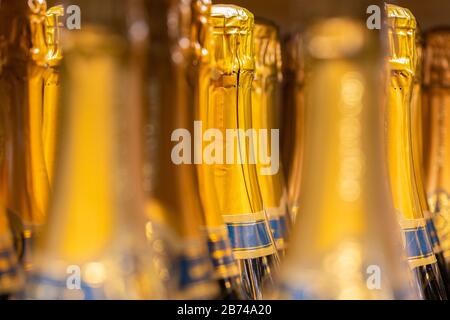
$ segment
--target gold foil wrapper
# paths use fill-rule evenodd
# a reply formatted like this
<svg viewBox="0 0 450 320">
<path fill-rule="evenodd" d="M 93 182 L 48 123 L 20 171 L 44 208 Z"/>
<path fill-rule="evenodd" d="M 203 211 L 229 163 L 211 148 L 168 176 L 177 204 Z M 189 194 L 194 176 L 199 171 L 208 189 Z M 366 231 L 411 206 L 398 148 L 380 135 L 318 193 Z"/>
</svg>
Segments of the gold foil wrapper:
<svg viewBox="0 0 450 320">
<path fill-rule="evenodd" d="M 429 159 L 427 165 L 427 183 L 428 201 L 433 218 L 437 231 L 437 235 L 441 243 L 442 250 L 448 266 L 450 258 L 450 166 L 448 165 L 450 157 L 450 143 L 448 142 L 448 131 L 450 127 L 450 116 L 449 112 L 450 100 L 450 30 L 441 29 L 429 32 L 425 39 L 424 88 L 424 103 L 430 116 L 429 129 L 430 134 Z"/>
<path fill-rule="evenodd" d="M 254 31 L 255 45 L 255 78 L 252 83 L 252 128 L 258 130 L 263 130 L 266 134 L 267 153 L 271 158 L 272 162 L 270 167 L 257 160 L 257 167 L 258 182 L 261 192 L 263 202 L 278 251 L 283 250 L 286 246 L 290 221 L 286 200 L 286 190 L 282 167 L 280 163 L 279 130 L 281 107 L 279 101 L 282 76 L 281 52 L 278 29 L 273 23 L 257 18 Z"/>
</svg>

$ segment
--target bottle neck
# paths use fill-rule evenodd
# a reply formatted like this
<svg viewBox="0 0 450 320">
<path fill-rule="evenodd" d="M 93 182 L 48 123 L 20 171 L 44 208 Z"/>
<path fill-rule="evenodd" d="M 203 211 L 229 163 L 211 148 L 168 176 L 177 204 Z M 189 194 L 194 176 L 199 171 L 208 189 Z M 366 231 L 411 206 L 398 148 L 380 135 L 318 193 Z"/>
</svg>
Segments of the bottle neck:
<svg viewBox="0 0 450 320">
<path fill-rule="evenodd" d="M 435 194 L 442 193 L 446 195 L 450 195 L 450 167 L 448 164 L 450 160 L 450 144 L 449 139 L 450 117 L 450 88 L 427 88 L 424 93 L 427 109 L 429 113 L 430 121 L 429 153 L 430 155 L 428 162 L 427 175 L 427 193 L 432 198 Z"/>
<path fill-rule="evenodd" d="M 110 246 L 113 236 L 117 237 L 118 228 L 122 227 L 127 219 L 134 219 L 139 213 L 139 209 L 128 205 L 133 202 L 129 196 L 135 188 L 130 184 L 132 167 L 135 163 L 135 152 L 129 144 L 131 140 L 128 129 L 130 110 L 125 107 L 123 93 L 126 82 L 126 72 L 124 58 L 125 47 L 123 41 L 115 36 L 90 29 L 87 25 L 82 31 L 66 35 L 72 47 L 65 50 L 64 69 L 62 82 L 63 94 L 62 135 L 58 157 L 56 178 L 50 218 L 48 245 L 53 247 L 56 254 L 60 257 L 77 260 L 88 259 L 101 253 L 106 247 Z M 125 240 L 114 239 L 119 242 Z"/>
<path fill-rule="evenodd" d="M 255 64 L 256 66 L 255 77 L 252 83 L 252 129 L 260 130 L 259 134 L 265 133 L 266 141 L 264 148 L 260 145 L 260 153 L 257 158 L 257 165 L 258 181 L 261 191 L 264 204 L 269 213 L 276 212 L 281 212 L 282 200 L 284 190 L 279 161 L 279 148 L 275 147 L 279 142 L 275 134 L 275 130 L 279 130 L 277 115 L 280 113 L 278 102 L 280 65 L 278 34 L 276 29 L 273 25 L 257 23 L 255 26 Z M 266 175 L 262 174 L 266 171 L 270 172 Z M 267 166 L 267 159 L 271 162 Z M 260 141 L 263 142 L 260 135 Z"/>
<path fill-rule="evenodd" d="M 435 195 L 440 193 L 446 197 L 450 192 L 450 168 L 447 164 L 450 159 L 450 143 L 448 137 L 448 128 L 450 128 L 450 48 L 448 44 L 450 39 L 450 30 L 439 30 L 428 34 L 426 39 L 424 75 L 424 105 L 429 116 L 430 120 L 429 155 L 427 173 L 427 191 L 431 201 L 432 210 L 435 210 Z"/>
<path fill-rule="evenodd" d="M 202 210 L 196 184 L 195 165 L 193 161 L 193 144 L 188 145 L 184 139 L 190 139 L 191 143 L 194 138 L 194 101 L 191 93 L 197 84 L 195 77 L 196 66 L 192 62 L 194 49 L 190 42 L 189 31 L 192 23 L 191 19 L 192 15 L 190 1 L 175 1 L 163 7 L 161 2 L 157 11 L 151 6 L 148 14 L 155 12 L 157 16 L 150 20 L 150 28 L 157 31 L 150 35 L 149 61 L 158 61 L 157 65 L 147 66 L 145 77 L 151 89 L 152 96 L 148 96 L 144 102 L 145 117 L 144 121 L 147 128 L 152 128 L 151 133 L 147 135 L 147 147 L 146 166 L 151 169 L 152 174 L 146 177 L 148 184 L 147 195 L 149 206 L 148 211 L 158 220 L 168 225 L 183 239 L 200 237 L 200 230 Z M 171 141 L 171 137 L 181 130 L 188 130 L 189 138 L 183 137 L 183 141 Z M 174 153 L 175 147 L 183 144 L 183 156 L 190 152 L 191 157 L 184 158 L 182 163 L 178 162 L 179 153 Z M 171 16 L 171 25 L 167 26 L 167 20 Z"/>
<path fill-rule="evenodd" d="M 323 59 L 324 50 L 329 50 L 331 44 L 344 45 L 331 34 L 328 44 L 323 41 L 324 48 L 310 46 L 309 53 L 310 69 L 308 75 L 308 84 L 305 89 L 305 127 L 304 154 L 302 174 L 301 214 L 311 228 L 301 239 L 314 238 L 318 252 L 332 248 L 343 241 L 345 237 L 364 237 L 370 230 L 370 225 L 377 210 L 391 211 L 385 199 L 389 199 L 383 181 L 386 174 L 384 170 L 381 145 L 382 127 L 379 109 L 380 103 L 377 92 L 380 87 L 377 70 L 381 66 L 376 39 L 363 30 L 363 26 L 354 21 L 341 19 L 320 25 L 310 33 L 308 43 L 313 44 L 317 36 L 322 34 L 325 28 L 336 30 L 335 36 L 339 37 L 339 31 L 353 32 L 356 38 L 361 37 L 360 47 L 349 58 L 344 54 L 340 57 Z M 310 245 L 310 241 L 300 242 Z M 333 54 L 339 53 L 337 48 Z M 312 254 L 314 250 L 306 250 Z"/>
<path fill-rule="evenodd" d="M 389 77 L 387 118 L 387 134 L 389 165 L 394 205 L 401 214 L 401 220 L 408 220 L 423 219 L 423 214 L 417 187 L 417 180 L 415 176 L 414 165 L 412 133 L 413 120 L 412 118 L 413 112 L 411 104 L 413 93 L 414 83 L 417 66 L 416 33 L 416 25 L 414 16 L 406 9 L 395 6 L 387 5 L 389 46 Z"/>
<path fill-rule="evenodd" d="M 297 229 L 291 242 L 292 246 L 286 261 L 283 275 L 287 288 L 305 288 L 307 297 L 332 299 L 345 296 L 363 298 L 376 297 L 366 286 L 364 276 L 360 271 L 371 265 L 384 265 L 390 270 L 387 274 L 394 279 L 400 274 L 400 259 L 396 258 L 394 252 L 400 252 L 395 246 L 399 243 L 393 230 L 397 230 L 392 205 L 385 180 L 387 174 L 383 149 L 383 122 L 381 108 L 379 71 L 382 67 L 379 42 L 376 35 L 366 29 L 364 23 L 349 19 L 328 19 L 310 28 L 306 40 L 308 70 L 305 91 L 305 131 L 300 208 L 296 223 Z M 388 285 L 385 289 L 375 294 L 388 297 L 393 293 Z M 402 281 L 392 280 L 391 284 L 402 285 Z M 353 34 L 352 39 L 348 39 L 348 34 Z"/>
<path fill-rule="evenodd" d="M 213 5 L 211 15 L 211 23 L 213 27 L 212 33 L 211 50 L 209 50 L 211 54 L 211 58 L 210 62 L 213 68 L 220 74 L 235 74 L 239 72 L 253 72 L 255 67 L 253 35 L 254 25 L 254 15 L 245 9 L 230 5 Z"/>
</svg>

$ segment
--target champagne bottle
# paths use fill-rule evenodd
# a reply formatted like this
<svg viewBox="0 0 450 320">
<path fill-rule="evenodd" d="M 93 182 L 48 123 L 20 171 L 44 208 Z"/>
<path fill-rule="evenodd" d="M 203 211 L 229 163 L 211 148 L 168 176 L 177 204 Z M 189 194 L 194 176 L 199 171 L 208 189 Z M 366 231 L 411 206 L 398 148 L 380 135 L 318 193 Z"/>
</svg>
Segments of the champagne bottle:
<svg viewBox="0 0 450 320">
<path fill-rule="evenodd" d="M 29 189 L 30 201 L 32 202 L 30 215 L 23 216 L 25 239 L 24 263 L 28 271 L 32 266 L 32 256 L 31 248 L 35 238 L 40 232 L 45 222 L 50 188 L 51 174 L 53 167 L 57 133 L 56 128 L 58 113 L 58 103 L 59 87 L 58 74 L 59 64 L 62 58 L 62 54 L 59 42 L 59 18 L 65 14 L 62 5 L 48 8 L 46 1 L 29 1 L 29 20 L 31 45 L 27 76 L 28 82 L 28 104 L 26 112 L 25 127 L 27 146 L 26 152 L 27 176 L 27 185 Z"/>
<path fill-rule="evenodd" d="M 9 106 L 10 94 L 7 90 L 7 85 L 11 72 L 7 69 L 11 69 L 11 63 L 7 62 L 14 56 L 9 55 L 13 45 L 5 32 L 14 20 L 13 15 L 7 15 L 4 7 L 0 6 L 0 108 L 0 300 L 5 299 L 17 292 L 23 286 L 23 277 L 18 255 L 20 242 L 15 240 L 12 231 L 12 222 L 8 218 L 8 211 L 6 206 L 8 193 L 8 157 L 11 140 L 11 127 L 8 106 Z"/>
<path fill-rule="evenodd" d="M 450 154 L 450 145 L 448 141 L 448 129 L 450 125 L 448 107 L 450 103 L 449 77 L 450 71 L 448 64 L 450 60 L 450 32 L 446 29 L 433 31 L 427 34 L 426 39 L 424 77 L 424 104 L 428 110 L 430 120 L 429 125 L 429 159 L 427 169 L 427 184 L 428 202 L 433 220 L 435 224 L 437 237 L 441 242 L 442 250 L 446 266 L 443 270 L 450 271 L 450 227 L 449 229 L 450 215 L 449 197 L 450 191 L 450 174 L 448 162 Z M 448 289 L 449 283 L 446 284 Z"/>
<path fill-rule="evenodd" d="M 30 5 L 24 1 L 18 1 L 13 3 L 3 4 L 0 8 L 1 22 L 2 20 L 1 31 L 4 48 L 3 72 L 1 81 L 2 99 L 2 106 L 5 117 L 6 124 L 5 128 L 9 134 L 9 138 L 5 141 L 6 145 L 5 149 L 7 189 L 5 203 L 8 215 L 13 226 L 14 236 L 16 243 L 17 253 L 21 258 L 25 256 L 23 263 L 28 270 L 30 262 L 24 252 L 24 245 L 34 232 L 43 222 L 43 216 L 35 202 L 39 195 L 33 195 L 31 182 L 30 153 L 31 149 L 29 127 L 30 101 L 29 87 L 31 60 L 31 31 L 32 14 Z M 44 197 L 39 198 L 45 202 L 46 196 L 45 190 L 43 190 Z"/>
<path fill-rule="evenodd" d="M 213 278 L 212 260 L 209 255 L 206 238 L 203 232 L 203 213 L 198 189 L 195 165 L 190 162 L 179 162 L 173 146 L 169 139 L 175 140 L 177 132 L 193 132 L 194 120 L 194 110 L 191 85 L 193 81 L 191 72 L 194 67 L 194 55 L 190 40 L 192 24 L 196 23 L 197 15 L 202 14 L 196 11 L 195 1 L 176 1 L 159 0 L 145 2 L 145 9 L 151 18 L 149 22 L 150 31 L 148 56 L 139 67 L 143 69 L 144 85 L 151 90 L 144 90 L 143 93 L 148 92 L 142 103 L 145 128 L 151 128 L 151 132 L 147 134 L 145 143 L 146 149 L 145 165 L 149 168 L 151 174 L 145 176 L 147 191 L 147 212 L 167 230 L 172 233 L 172 244 L 170 250 L 179 275 L 176 298 L 191 299 L 211 299 L 219 296 L 218 284 Z M 227 294 L 224 287 L 223 296 Z M 191 153 L 189 148 L 184 152 Z M 187 141 L 180 141 L 181 145 Z"/>
<path fill-rule="evenodd" d="M 288 240 L 288 231 L 290 223 L 290 218 L 287 208 L 286 190 L 283 173 L 280 162 L 279 131 L 279 117 L 280 111 L 279 102 L 280 84 L 282 79 L 281 68 L 281 52 L 277 26 L 271 22 L 257 18 L 254 31 L 255 51 L 255 77 L 252 83 L 252 127 L 259 132 L 258 140 L 259 144 L 256 166 L 258 182 L 261 192 L 264 208 L 267 214 L 277 249 L 282 256 Z"/>
<path fill-rule="evenodd" d="M 298 211 L 300 200 L 301 170 L 302 166 L 304 127 L 303 121 L 304 117 L 304 93 L 305 63 L 303 55 L 303 39 L 301 33 L 296 33 L 286 40 L 285 47 L 284 70 L 283 101 L 284 110 L 283 111 L 282 145 L 281 145 L 283 157 L 282 160 L 287 183 L 289 211 L 291 215 L 291 220 L 295 220 Z"/>
<path fill-rule="evenodd" d="M 33 221 L 33 203 L 27 181 L 29 171 L 27 163 L 28 149 L 26 122 L 27 116 L 28 93 L 27 82 L 28 76 L 27 65 L 29 60 L 31 36 L 29 30 L 29 7 L 25 1 L 14 1 L 16 2 L 3 3 L 0 7 L 0 12 L 2 47 L 2 67 L 0 87 L 2 94 L 2 113 L 5 117 L 5 143 L 6 179 L 5 204 L 8 216 L 13 228 L 18 258 L 24 257 L 24 238 L 30 238 Z"/>
<path fill-rule="evenodd" d="M 60 43 L 61 23 L 60 19 L 64 14 L 64 7 L 60 5 L 51 7 L 47 10 L 45 18 L 45 35 L 47 58 L 46 62 L 48 66 L 43 78 L 43 91 L 42 132 L 43 140 L 44 156 L 50 189 L 51 190 L 53 178 L 58 132 L 59 107 L 60 93 L 60 63 L 62 59 L 62 52 Z"/>
<path fill-rule="evenodd" d="M 128 29 L 125 13 L 130 1 L 109 1 L 107 6 L 99 2 L 80 0 L 78 4 L 83 12 L 83 26 L 81 30 L 64 32 L 62 46 L 65 54 L 61 73 L 63 93 L 61 103 L 62 117 L 60 146 L 58 150 L 54 193 L 51 201 L 49 221 L 39 246 L 35 269 L 27 290 L 27 297 L 41 299 L 141 299 L 165 297 L 161 282 L 161 269 L 155 266 L 152 249 L 145 238 L 145 226 L 148 233 L 152 230 L 152 221 L 145 219 L 139 172 L 139 144 L 138 105 L 131 103 L 127 95 L 130 76 Z"/>
<path fill-rule="evenodd" d="M 427 139 L 427 135 L 424 131 L 424 115 L 422 101 L 423 47 L 421 34 L 419 29 L 416 29 L 416 36 L 417 62 L 415 73 L 411 103 L 412 135 L 411 139 L 413 148 L 413 156 L 414 174 L 417 180 L 417 188 L 420 201 L 420 205 L 426 221 L 426 228 L 430 238 L 432 247 L 436 257 L 440 273 L 446 290 L 447 296 L 450 294 L 450 282 L 441 244 L 436 229 L 429 207 L 426 194 L 424 180 L 425 176 L 424 165 L 424 159 L 423 155 L 425 150 L 424 143 Z"/>
<path fill-rule="evenodd" d="M 203 219 L 203 229 L 208 241 L 208 250 L 214 266 L 214 275 L 220 285 L 222 298 L 236 300 L 245 298 L 240 279 L 238 265 L 233 256 L 229 235 L 218 206 L 216 190 L 212 186 L 212 168 L 195 160 L 196 167 L 198 188 L 202 207 Z M 189 78 L 190 89 L 193 106 L 193 115 L 197 126 L 204 119 L 208 104 L 208 96 L 209 78 L 211 71 L 209 42 L 212 36 L 211 13 L 211 0 L 197 0 L 192 2 L 191 47 L 191 55 Z M 194 158 L 200 158 L 196 150 L 204 151 L 194 147 Z M 198 143 L 194 142 L 196 147 Z"/>
<path fill-rule="evenodd" d="M 309 27 L 305 36 L 305 48 L 307 76 L 305 80 L 305 135 L 300 207 L 290 247 L 279 277 L 275 298 L 297 299 L 395 299 L 416 297 L 410 284 L 407 269 L 400 242 L 399 232 L 386 182 L 387 170 L 382 150 L 382 120 L 380 92 L 382 87 L 378 72 L 382 68 L 380 43 L 376 32 L 368 30 L 364 23 L 354 18 L 338 17 L 316 21 Z"/>
<path fill-rule="evenodd" d="M 14 245 L 14 241 L 5 209 L 4 206 L 0 212 L 0 300 L 5 299 L 17 292 L 22 288 L 23 282 L 23 276 L 22 271 Z"/>
<path fill-rule="evenodd" d="M 412 94 L 417 63 L 416 38 L 416 21 L 411 12 L 407 9 L 393 5 L 386 5 L 389 46 L 389 75 L 387 118 L 387 139 L 389 171 L 394 202 L 394 206 L 398 212 L 400 222 L 406 246 L 410 266 L 415 274 L 419 288 L 422 293 L 422 297 L 426 299 L 446 299 L 446 294 L 429 235 L 426 229 L 426 221 L 423 213 L 424 205 L 421 201 L 419 190 L 422 186 L 419 185 L 418 172 L 415 168 L 418 164 L 414 162 L 414 147 L 412 139 L 413 118 Z"/>
<path fill-rule="evenodd" d="M 245 294 L 245 298 L 256 299 L 262 298 L 262 285 L 267 279 L 270 283 L 273 265 L 277 263 L 278 256 L 275 249 L 275 245 L 266 215 L 264 211 L 257 178 L 256 165 L 248 161 L 254 151 L 253 139 L 247 135 L 251 126 L 252 105 L 251 100 L 251 90 L 255 62 L 253 37 L 254 19 L 252 14 L 245 9 L 230 5 L 213 5 L 211 14 L 212 36 L 207 46 L 210 62 L 207 74 L 202 74 L 200 89 L 199 116 L 204 132 L 204 139 L 213 142 L 201 149 L 201 158 L 199 172 L 202 197 L 207 216 L 212 212 L 219 212 L 221 218 L 215 214 L 208 217 L 207 225 L 220 227 L 225 221 L 230 238 L 234 256 L 239 262 L 241 279 Z"/>
</svg>

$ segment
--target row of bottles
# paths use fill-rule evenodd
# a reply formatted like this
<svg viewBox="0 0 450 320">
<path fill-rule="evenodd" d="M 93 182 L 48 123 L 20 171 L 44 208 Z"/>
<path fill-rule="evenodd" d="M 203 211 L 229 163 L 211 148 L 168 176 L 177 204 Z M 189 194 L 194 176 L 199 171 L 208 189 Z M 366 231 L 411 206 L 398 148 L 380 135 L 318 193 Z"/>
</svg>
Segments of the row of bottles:
<svg viewBox="0 0 450 320">
<path fill-rule="evenodd" d="M 212 4 L 211 0 L 145 0 L 73 1 L 83 12 L 81 29 L 69 30 L 62 24 L 65 6 L 48 7 L 45 0 L 0 1 L 0 297 L 20 299 L 212 299 L 251 300 L 268 298 L 299 299 L 446 299 L 450 291 L 449 191 L 447 187 L 447 116 L 450 45 L 449 31 L 432 31 L 422 39 L 416 18 L 408 9 L 386 4 L 382 30 L 368 30 L 364 20 L 346 15 L 317 19 L 303 32 L 290 35 L 283 44 L 277 25 L 235 5 Z"/>
</svg>

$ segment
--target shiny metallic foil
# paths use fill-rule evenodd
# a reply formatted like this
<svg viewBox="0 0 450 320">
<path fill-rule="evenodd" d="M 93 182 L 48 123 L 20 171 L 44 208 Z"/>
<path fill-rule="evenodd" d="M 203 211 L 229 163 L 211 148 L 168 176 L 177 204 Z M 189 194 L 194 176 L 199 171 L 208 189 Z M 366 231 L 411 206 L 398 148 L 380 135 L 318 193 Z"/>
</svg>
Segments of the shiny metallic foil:
<svg viewBox="0 0 450 320">
<path fill-rule="evenodd" d="M 224 221 L 227 227 L 234 256 L 239 262 L 241 279 L 245 292 L 245 298 L 256 299 L 262 298 L 262 283 L 271 279 L 272 262 L 278 259 L 273 238 L 263 205 L 257 178 L 256 165 L 245 161 L 241 165 L 236 158 L 231 161 L 222 161 L 223 164 L 208 164 L 203 161 L 199 168 L 200 188 L 207 217 L 207 225 L 222 228 Z M 253 38 L 254 18 L 250 12 L 240 7 L 224 5 L 214 5 L 211 12 L 212 33 L 207 45 L 209 57 L 209 66 L 201 71 L 200 87 L 199 118 L 202 122 L 203 130 L 218 129 L 225 138 L 227 129 L 250 129 L 252 124 L 251 119 L 252 112 L 251 91 L 255 68 L 254 45 Z M 234 155 L 249 155 L 254 147 L 253 143 L 240 134 L 238 134 Z M 226 155 L 226 144 L 231 142 L 223 142 L 221 154 Z"/>
<path fill-rule="evenodd" d="M 418 60 L 418 55 L 416 45 L 416 20 L 408 9 L 392 5 L 386 5 L 388 31 L 389 63 L 387 121 L 387 148 L 389 171 L 394 203 L 399 219 L 403 234 L 409 264 L 416 276 L 417 285 L 424 298 L 435 299 L 445 299 L 446 295 L 429 233 L 427 229 L 427 222 L 424 215 L 425 203 L 421 202 L 420 188 L 423 188 L 417 175 L 421 173 L 414 167 L 418 165 L 418 157 L 414 160 L 415 148 L 420 148 L 413 144 L 412 138 L 414 107 L 412 100 Z"/>
<path fill-rule="evenodd" d="M 237 262 L 234 258 L 228 231 L 223 221 L 219 210 L 215 210 L 217 204 L 215 190 L 207 190 L 206 184 L 205 173 L 207 177 L 211 172 L 209 168 L 201 164 L 196 166 L 198 189 L 201 194 L 204 232 L 207 238 L 209 253 L 213 263 L 215 277 L 218 281 L 221 287 L 221 297 L 225 299 L 245 299 L 239 275 L 239 270 Z M 208 95 L 203 90 L 208 84 L 205 80 L 211 71 L 210 56 L 210 47 L 209 42 L 212 38 L 211 10 L 212 4 L 210 0 L 192 1 L 192 11 L 194 15 L 191 30 L 191 45 L 194 51 L 195 58 L 192 62 L 194 67 L 191 69 L 192 97 L 194 105 L 194 119 L 201 122 L 201 115 L 205 110 Z M 212 195 L 212 199 L 207 197 Z"/>
<path fill-rule="evenodd" d="M 424 54 L 423 41 L 420 29 L 416 29 L 417 62 L 413 86 L 411 105 L 412 134 L 411 138 L 413 149 L 413 156 L 414 174 L 417 180 L 417 188 L 420 201 L 420 205 L 426 221 L 426 226 L 437 261 L 438 266 L 446 289 L 447 296 L 450 296 L 450 280 L 442 248 L 433 218 L 433 214 L 430 212 L 429 205 L 427 201 L 425 181 L 425 174 L 424 157 L 425 151 L 428 147 L 428 141 L 429 137 L 428 133 L 424 128 L 428 128 L 427 119 L 428 115 L 424 113 L 422 84 L 423 82 L 423 68 Z"/>
</svg>

